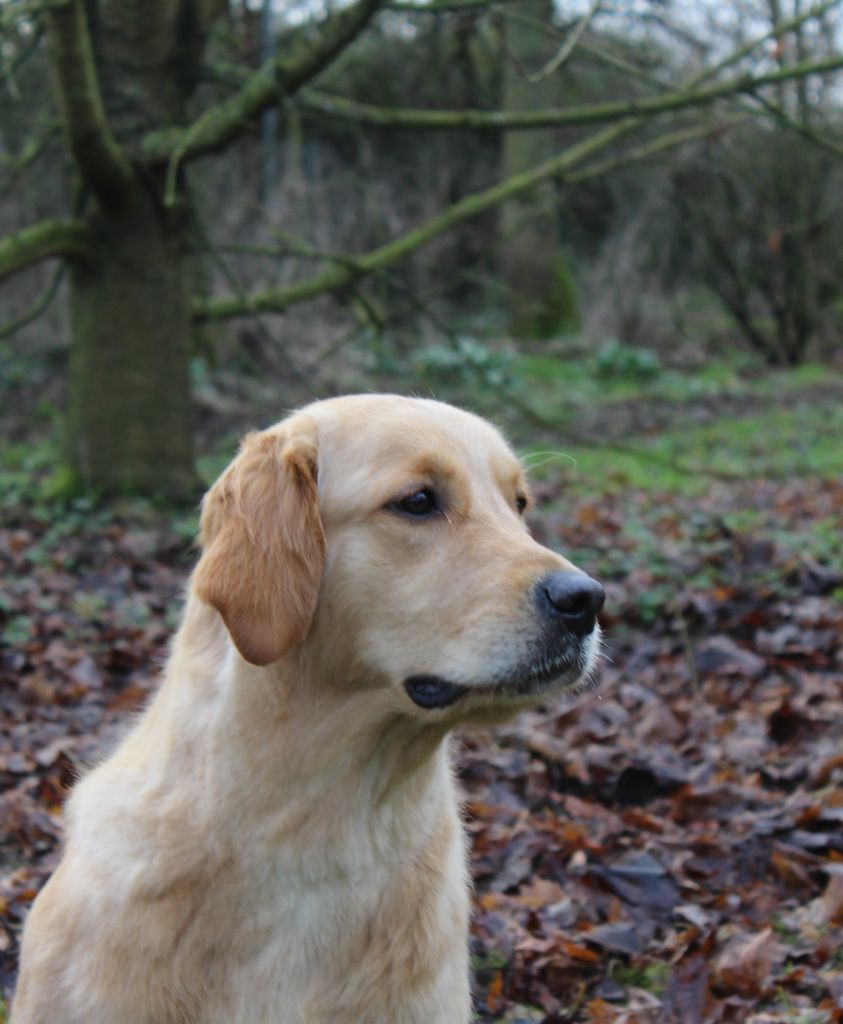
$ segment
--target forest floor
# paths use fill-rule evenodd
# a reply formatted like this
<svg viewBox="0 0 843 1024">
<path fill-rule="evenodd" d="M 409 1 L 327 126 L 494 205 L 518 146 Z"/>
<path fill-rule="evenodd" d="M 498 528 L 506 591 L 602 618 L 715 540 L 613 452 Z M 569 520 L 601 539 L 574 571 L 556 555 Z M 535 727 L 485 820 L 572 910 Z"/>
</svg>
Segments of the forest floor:
<svg viewBox="0 0 843 1024">
<path fill-rule="evenodd" d="M 603 407 L 565 404 L 567 430 L 553 430 L 554 391 L 539 391 L 523 432 L 538 441 L 528 453 L 538 500 L 533 532 L 604 582 L 608 596 L 603 622 L 609 644 L 599 691 L 523 715 L 507 728 L 461 733 L 458 753 L 477 892 L 471 940 L 479 1021 L 616 1024 L 695 1024 L 745 1021 L 760 1024 L 843 1023 L 843 387 L 837 379 L 809 377 L 723 399 L 722 394 L 623 396 Z M 22 444 L 2 466 L 0 572 L 0 1001 L 12 991 L 21 921 L 57 859 L 62 803 L 75 776 L 110 747 L 152 691 L 179 613 L 181 589 L 194 556 L 195 513 L 166 513 L 135 501 L 100 510 L 81 500 L 60 506 L 33 496 L 32 483 L 50 458 Z M 566 455 L 544 450 L 565 435 Z"/>
</svg>

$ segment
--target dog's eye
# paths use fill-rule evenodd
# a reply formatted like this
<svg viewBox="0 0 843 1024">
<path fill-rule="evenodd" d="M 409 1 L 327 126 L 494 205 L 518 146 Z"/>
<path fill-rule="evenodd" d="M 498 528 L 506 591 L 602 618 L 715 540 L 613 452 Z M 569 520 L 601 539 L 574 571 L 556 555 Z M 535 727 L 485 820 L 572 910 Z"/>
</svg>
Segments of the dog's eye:
<svg viewBox="0 0 843 1024">
<path fill-rule="evenodd" d="M 528 502 L 527 498 L 523 495 L 516 495 L 516 506 L 518 513 L 523 515 L 527 508 Z"/>
<path fill-rule="evenodd" d="M 424 517 L 435 513 L 440 510 L 438 501 L 435 492 L 428 488 L 421 488 L 404 498 L 392 503 L 392 507 L 402 512 L 415 517 Z"/>
</svg>

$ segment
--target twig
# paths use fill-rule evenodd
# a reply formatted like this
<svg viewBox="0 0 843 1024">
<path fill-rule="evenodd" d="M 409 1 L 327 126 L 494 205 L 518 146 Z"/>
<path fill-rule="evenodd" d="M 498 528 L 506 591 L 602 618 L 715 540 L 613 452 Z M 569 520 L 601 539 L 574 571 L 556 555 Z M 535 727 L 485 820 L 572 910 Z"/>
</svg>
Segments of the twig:
<svg viewBox="0 0 843 1024">
<path fill-rule="evenodd" d="M 0 339 L 5 339 L 13 335 L 43 314 L 50 306 L 58 291 L 65 272 L 65 265 L 61 264 L 56 268 L 48 285 L 34 303 L 26 311 L 4 325 L 0 325 Z"/>
<path fill-rule="evenodd" d="M 363 255 L 348 258 L 345 263 L 338 262 L 321 273 L 279 289 L 270 289 L 243 297 L 229 297 L 195 302 L 193 315 L 196 322 L 267 312 L 282 312 L 293 305 L 347 287 L 362 276 L 380 272 L 453 227 L 492 208 L 507 199 L 525 192 L 541 181 L 557 178 L 563 183 L 576 183 L 653 155 L 659 151 L 722 128 L 722 123 L 700 126 L 662 136 L 620 156 L 589 165 L 583 170 L 575 169 L 589 157 L 630 132 L 638 123 L 634 118 L 601 131 L 572 146 L 563 153 L 525 172 L 518 173 L 490 188 L 466 197 L 405 235 Z"/>
<path fill-rule="evenodd" d="M 79 220 L 46 220 L 0 239 L 0 281 L 37 263 L 50 258 L 63 257 L 83 260 L 90 254 L 87 227 Z"/>
<path fill-rule="evenodd" d="M 592 0 L 590 7 L 571 31 L 560 47 L 556 54 L 548 61 L 546 65 L 537 72 L 527 75 L 527 82 L 535 83 L 556 72 L 571 55 L 591 22 L 598 12 L 602 0 Z"/>
<path fill-rule="evenodd" d="M 829 152 L 838 157 L 843 156 L 843 144 L 837 143 L 820 135 L 809 127 L 794 120 L 777 104 L 762 96 L 758 95 L 753 97 L 770 113 L 772 117 L 784 126 L 805 138 L 816 146 Z"/>
<path fill-rule="evenodd" d="M 144 160 L 150 164 L 167 164 L 168 197 L 172 201 L 173 185 L 181 162 L 223 149 L 245 129 L 255 117 L 284 98 L 292 95 L 309 82 L 364 30 L 383 4 L 385 0 L 359 0 L 329 17 L 311 45 L 285 60 L 279 55 L 248 76 L 237 92 L 226 100 L 207 109 L 189 127 L 166 129 L 152 132 L 142 140 L 141 149 Z"/>
<path fill-rule="evenodd" d="M 409 314 L 421 311 L 435 322 L 439 321 L 437 326 L 444 325 L 443 329 L 448 336 L 452 333 L 450 327 L 433 314 L 428 304 L 431 300 L 443 297 L 462 285 L 462 281 L 458 280 L 427 295 L 421 296 L 411 292 L 405 288 L 405 292 L 411 300 L 405 305 L 381 318 L 381 330 L 399 321 Z M 318 354 L 314 363 L 304 369 L 309 372 L 313 371 L 318 364 L 330 358 L 345 346 L 352 343 L 358 339 L 368 325 L 356 326 L 344 334 L 327 348 Z M 390 278 L 390 283 L 395 285 L 395 281 Z"/>
<path fill-rule="evenodd" d="M 7 62 L 2 47 L 0 47 L 0 64 L 2 64 L 2 77 L 10 95 L 14 100 L 19 101 L 21 97 L 15 76 L 19 70 L 32 56 L 38 50 L 44 34 L 43 24 L 39 16 L 35 23 L 36 29 L 21 51 L 11 60 Z"/>
<path fill-rule="evenodd" d="M 385 9 L 389 11 L 411 14 L 426 14 L 457 13 L 468 10 L 486 9 L 493 10 L 509 3 L 517 2 L 517 0 L 433 0 L 427 3 L 404 2 L 404 0 L 393 0 L 387 4 Z"/>
<path fill-rule="evenodd" d="M 28 139 L 22 151 L 15 156 L 0 156 L 0 163 L 9 180 L 4 186 L 1 194 L 6 195 L 14 186 L 16 177 L 34 164 L 44 151 L 51 140 L 59 131 L 59 126 L 56 121 L 50 120 L 41 131 L 35 134 Z"/>
<path fill-rule="evenodd" d="M 438 130 L 513 131 L 552 127 L 605 124 L 631 118 L 642 120 L 658 114 L 676 112 L 755 92 L 762 87 L 814 74 L 829 73 L 843 68 L 843 55 L 836 54 L 820 61 L 781 68 L 755 75 L 745 74 L 712 85 L 687 87 L 672 92 L 617 101 L 564 108 L 553 108 L 513 112 L 470 109 L 449 110 L 381 107 L 311 90 L 302 94 L 298 102 L 302 109 L 334 119 L 377 127 L 407 130 Z"/>
<path fill-rule="evenodd" d="M 25 20 L 36 21 L 44 14 L 53 9 L 67 5 L 68 0 L 35 0 L 31 2 L 27 0 L 7 0 L 0 8 L 0 27 Z"/>
<path fill-rule="evenodd" d="M 220 270 L 231 288 L 238 295 L 245 296 L 241 283 L 214 245 L 200 218 L 194 213 L 193 221 L 195 233 L 203 247 Z M 313 380 L 294 361 L 285 347 L 278 345 L 266 325 L 262 317 L 257 316 L 254 321 L 261 334 L 272 343 L 273 347 L 278 349 L 282 354 L 293 376 L 301 383 L 309 387 L 313 387 Z"/>
<path fill-rule="evenodd" d="M 682 644 L 692 692 L 695 697 L 699 698 L 702 692 L 701 685 L 696 663 L 696 658 L 687 622 L 681 608 L 676 607 L 677 617 Z"/>
</svg>

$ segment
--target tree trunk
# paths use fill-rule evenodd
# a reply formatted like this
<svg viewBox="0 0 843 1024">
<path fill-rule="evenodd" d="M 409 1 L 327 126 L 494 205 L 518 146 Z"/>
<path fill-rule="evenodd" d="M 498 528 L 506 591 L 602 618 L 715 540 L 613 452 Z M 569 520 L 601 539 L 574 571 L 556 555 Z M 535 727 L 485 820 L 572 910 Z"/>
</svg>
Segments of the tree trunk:
<svg viewBox="0 0 843 1024">
<path fill-rule="evenodd" d="M 516 336 L 548 337 L 577 329 L 578 319 L 575 286 L 559 243 L 557 190 L 554 181 L 547 181 L 520 198 L 507 202 L 502 208 L 500 217 L 501 269 L 507 285 L 510 328 Z M 503 107 L 508 113 L 558 106 L 558 75 L 551 73 L 531 83 L 527 75 L 538 73 L 553 56 L 559 39 L 542 27 L 552 24 L 553 0 L 526 0 L 517 7 L 518 18 L 506 22 Z M 503 178 L 536 166 L 559 150 L 553 129 L 505 133 L 503 143 Z"/>
<path fill-rule="evenodd" d="M 197 84 L 209 25 L 226 8 L 223 0 L 86 0 L 81 20 L 77 8 L 62 8 L 51 21 L 52 57 L 64 126 L 88 195 L 86 219 L 90 230 L 92 255 L 71 274 L 71 347 L 68 413 L 64 452 L 69 471 L 66 486 L 95 493 L 133 492 L 174 497 L 194 494 L 198 485 L 193 463 L 189 365 L 193 333 L 191 314 L 192 288 L 199 276 L 191 253 L 189 202 L 184 174 L 179 175 L 174 204 L 164 203 L 166 172 L 138 171 L 131 161 L 132 150 L 145 132 L 189 121 L 189 100 Z M 97 159 L 88 157 L 95 142 Z"/>
<path fill-rule="evenodd" d="M 74 271 L 71 282 L 72 344 L 66 452 L 74 483 L 92 492 L 128 491 L 175 497 L 193 493 L 197 485 L 193 468 L 189 363 L 192 332 L 190 314 L 193 276 L 182 216 L 166 213 L 138 187 L 138 196 L 125 213 L 92 214 L 91 227 L 95 258 L 91 265 Z"/>
</svg>

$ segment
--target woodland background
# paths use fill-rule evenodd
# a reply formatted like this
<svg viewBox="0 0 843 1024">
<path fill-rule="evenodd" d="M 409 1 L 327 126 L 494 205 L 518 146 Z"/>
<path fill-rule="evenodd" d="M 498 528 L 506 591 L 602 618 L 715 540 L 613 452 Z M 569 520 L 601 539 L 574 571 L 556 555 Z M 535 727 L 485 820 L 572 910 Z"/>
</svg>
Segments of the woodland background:
<svg viewBox="0 0 843 1024">
<path fill-rule="evenodd" d="M 154 688 L 193 558 L 198 496 L 235 452 L 238 435 L 316 397 L 366 389 L 430 395 L 473 408 L 504 427 L 528 465 L 538 500 L 533 532 L 605 583 L 608 652 L 599 693 L 521 716 L 511 727 L 461 735 L 460 764 L 477 890 L 472 946 L 478 1021 L 812 1024 L 843 1019 L 843 243 L 843 2 L 615 0 L 464 0 L 253 3 L 212 0 L 0 0 L 0 1022 L 13 987 L 21 922 L 57 858 L 62 800 L 77 774 L 107 751 Z"/>
</svg>

